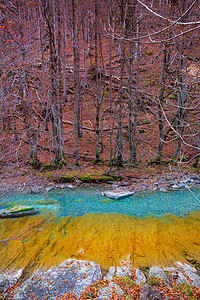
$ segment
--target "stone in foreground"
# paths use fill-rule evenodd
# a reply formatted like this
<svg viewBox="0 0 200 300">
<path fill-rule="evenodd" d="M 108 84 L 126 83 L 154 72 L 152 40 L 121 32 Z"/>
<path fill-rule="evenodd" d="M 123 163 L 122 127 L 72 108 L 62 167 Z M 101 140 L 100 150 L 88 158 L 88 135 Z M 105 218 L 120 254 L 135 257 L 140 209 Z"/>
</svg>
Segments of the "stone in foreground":
<svg viewBox="0 0 200 300">
<path fill-rule="evenodd" d="M 112 294 L 114 290 L 115 291 L 117 295 L 117 298 L 114 299 L 120 299 L 122 295 L 123 297 L 124 292 L 122 290 L 116 283 L 110 282 L 108 287 L 105 287 L 99 290 L 99 295 L 97 299 L 97 300 L 101 300 L 110 299 L 111 296 L 112 298 Z"/>
<path fill-rule="evenodd" d="M 61 297 L 70 291 L 79 297 L 84 290 L 93 283 L 102 279 L 102 276 L 100 266 L 90 261 L 84 261 L 72 259 L 68 259 L 62 263 L 58 266 L 47 270 L 42 270 L 40 269 L 34 272 L 30 279 L 27 280 L 21 287 L 17 288 L 15 293 L 13 299 L 17 300 L 28 299 L 32 298 L 28 298 L 34 295 L 35 299 L 42 299 L 48 296 L 48 299 L 56 299 Z"/>
<path fill-rule="evenodd" d="M 27 216 L 36 214 L 37 213 L 37 209 L 32 206 L 22 205 L 18 205 L 2 210 L 0 210 L 0 218 L 11 218 Z"/>
<path fill-rule="evenodd" d="M 105 196 L 112 199 L 116 199 L 116 200 L 125 198 L 130 196 L 134 194 L 134 191 L 123 190 L 121 189 L 115 189 L 117 190 L 104 191 L 103 194 Z"/>
</svg>

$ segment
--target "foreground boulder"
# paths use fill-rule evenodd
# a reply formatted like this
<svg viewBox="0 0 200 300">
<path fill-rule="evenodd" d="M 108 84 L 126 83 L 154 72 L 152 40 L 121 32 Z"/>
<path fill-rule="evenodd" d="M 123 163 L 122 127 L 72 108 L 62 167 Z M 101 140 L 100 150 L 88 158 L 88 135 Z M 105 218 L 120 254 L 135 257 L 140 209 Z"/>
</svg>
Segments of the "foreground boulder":
<svg viewBox="0 0 200 300">
<path fill-rule="evenodd" d="M 161 293 L 151 286 L 147 284 L 145 284 L 140 295 L 140 300 L 163 300 L 163 298 L 161 294 Z"/>
<path fill-rule="evenodd" d="M 24 268 L 23 270 L 23 268 L 18 270 L 12 269 L 10 269 L 3 273 L 3 271 L 0 271 L 0 292 L 6 293 L 9 288 L 13 286 L 19 281 L 22 276 Z"/>
<path fill-rule="evenodd" d="M 149 277 L 153 277 L 162 279 L 165 284 L 169 283 L 168 282 L 168 279 L 166 274 L 161 268 L 157 266 L 154 266 L 150 268 L 149 273 Z"/>
<path fill-rule="evenodd" d="M 171 267 L 165 268 L 165 271 L 169 273 L 173 279 L 173 276 L 176 280 L 176 284 L 179 285 L 183 283 L 187 284 L 188 285 L 193 286 L 197 288 L 200 288 L 200 277 L 197 272 L 197 270 L 193 267 L 185 263 L 181 262 L 176 262 L 176 267 Z"/>
<path fill-rule="evenodd" d="M 109 272 L 107 274 L 104 278 L 106 280 L 111 281 L 113 280 L 115 276 L 122 277 L 130 277 L 135 283 L 136 284 L 140 286 L 146 282 L 146 278 L 144 274 L 137 268 L 131 269 L 128 267 L 127 266 L 119 267 L 116 268 L 116 270 L 113 266 L 109 268 Z"/>
<path fill-rule="evenodd" d="M 116 294 L 115 299 L 120 299 L 121 295 L 122 297 L 124 293 L 122 290 L 116 283 L 110 282 L 108 287 L 105 287 L 99 290 L 99 295 L 97 299 L 97 300 L 101 300 L 110 299 L 108 298 L 112 297 L 112 293 L 115 292 Z"/>
<path fill-rule="evenodd" d="M 31 215 L 33 215 L 37 213 L 37 209 L 32 206 L 22 205 L 15 205 L 3 210 L 0 210 L 0 218 L 10 218 L 21 217 Z"/>
<path fill-rule="evenodd" d="M 26 299 L 32 299 L 35 295 L 36 299 L 56 299 L 56 297 L 61 297 L 70 291 L 79 297 L 84 290 L 93 283 L 102 279 L 102 275 L 101 273 L 100 266 L 94 263 L 95 262 L 77 260 L 73 259 L 68 259 L 56 267 L 52 268 L 48 270 L 44 270 L 40 269 L 34 272 L 34 274 L 26 282 L 16 289 L 14 294 L 13 299 L 17 300 Z"/>
</svg>

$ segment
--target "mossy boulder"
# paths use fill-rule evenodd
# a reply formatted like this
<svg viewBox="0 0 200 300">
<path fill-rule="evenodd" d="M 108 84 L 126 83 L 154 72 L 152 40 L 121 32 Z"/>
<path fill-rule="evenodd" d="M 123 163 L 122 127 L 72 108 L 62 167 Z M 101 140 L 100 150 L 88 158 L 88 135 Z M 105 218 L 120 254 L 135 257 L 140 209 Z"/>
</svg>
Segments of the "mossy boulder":
<svg viewBox="0 0 200 300">
<path fill-rule="evenodd" d="M 31 215 L 33 215 L 37 213 L 37 209 L 32 206 L 22 205 L 15 205 L 3 210 L 0 210 L 0 218 L 8 218 L 21 217 Z"/>
</svg>

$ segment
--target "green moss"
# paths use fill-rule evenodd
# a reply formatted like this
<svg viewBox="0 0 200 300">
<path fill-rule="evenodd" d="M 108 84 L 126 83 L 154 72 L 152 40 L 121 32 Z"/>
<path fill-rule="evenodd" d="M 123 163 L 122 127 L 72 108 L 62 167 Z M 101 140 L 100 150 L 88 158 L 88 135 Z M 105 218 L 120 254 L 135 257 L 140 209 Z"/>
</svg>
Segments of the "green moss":
<svg viewBox="0 0 200 300">
<path fill-rule="evenodd" d="M 143 124 L 150 124 L 151 123 L 149 119 L 147 119 L 143 121 Z"/>
<path fill-rule="evenodd" d="M 42 164 L 41 168 L 40 169 L 41 172 L 45 171 L 49 171 L 56 170 L 64 168 L 65 164 L 66 166 L 66 162 L 65 160 L 59 161 L 54 160 L 48 164 Z"/>
<path fill-rule="evenodd" d="M 33 169 L 39 169 L 40 168 L 42 164 L 41 163 L 37 157 L 36 157 L 31 160 L 29 161 L 31 162 L 29 162 Z"/>
<path fill-rule="evenodd" d="M 161 284 L 160 280 L 154 276 L 150 276 L 146 283 L 152 286 L 160 286 Z"/>
<path fill-rule="evenodd" d="M 146 131 L 143 129 L 139 129 L 139 133 L 142 133 Z"/>
<path fill-rule="evenodd" d="M 184 293 L 185 296 L 192 296 L 192 292 L 191 288 L 188 284 L 184 283 L 181 283 L 180 288 Z"/>
<path fill-rule="evenodd" d="M 113 181 L 115 179 L 111 176 L 106 176 L 98 175 L 100 176 L 96 175 L 87 174 L 85 175 L 81 175 L 77 178 L 80 180 L 85 183 L 104 183 L 109 181 Z"/>
<path fill-rule="evenodd" d="M 58 183 L 68 183 L 74 181 L 75 177 L 72 175 L 65 175 L 63 176 L 62 176 L 54 180 Z"/>
</svg>

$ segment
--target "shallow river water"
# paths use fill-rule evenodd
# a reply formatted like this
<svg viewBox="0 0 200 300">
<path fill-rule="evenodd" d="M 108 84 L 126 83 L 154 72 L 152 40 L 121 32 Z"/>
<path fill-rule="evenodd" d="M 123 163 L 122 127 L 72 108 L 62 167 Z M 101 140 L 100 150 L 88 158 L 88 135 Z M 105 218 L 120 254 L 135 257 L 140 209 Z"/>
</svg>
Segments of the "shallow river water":
<svg viewBox="0 0 200 300">
<path fill-rule="evenodd" d="M 107 268 L 112 265 L 117 266 L 124 260 L 129 262 L 138 267 L 148 267 L 156 264 L 169 266 L 178 260 L 194 263 L 200 263 L 200 189 L 192 190 L 170 191 L 166 193 L 156 192 L 141 192 L 121 200 L 113 200 L 102 196 L 99 188 L 79 188 L 71 190 L 63 190 L 55 191 L 44 194 L 12 194 L 1 200 L 1 209 L 16 204 L 34 205 L 39 211 L 37 215 L 28 217 L 0 220 L 0 269 L 12 267 L 26 267 L 31 270 L 42 265 L 48 267 L 58 264 L 68 258 L 91 260 L 102 265 L 102 267 Z"/>
</svg>

